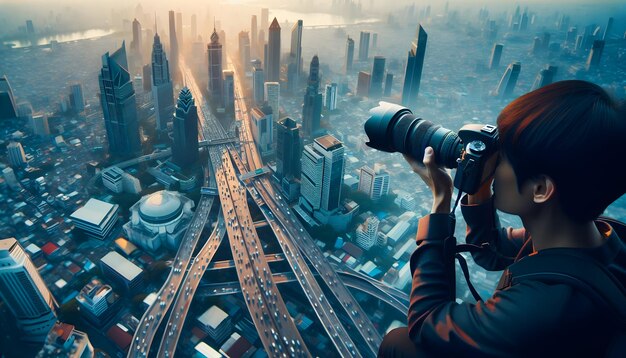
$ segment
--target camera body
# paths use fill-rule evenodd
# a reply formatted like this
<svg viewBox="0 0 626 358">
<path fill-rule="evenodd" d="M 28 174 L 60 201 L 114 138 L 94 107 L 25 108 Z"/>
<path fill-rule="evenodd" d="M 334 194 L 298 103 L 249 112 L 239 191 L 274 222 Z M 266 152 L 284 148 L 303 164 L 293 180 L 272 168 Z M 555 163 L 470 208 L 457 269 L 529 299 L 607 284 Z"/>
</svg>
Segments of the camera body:
<svg viewBox="0 0 626 358">
<path fill-rule="evenodd" d="M 473 195 L 480 187 L 491 173 L 484 173 L 484 169 L 488 160 L 498 149 L 498 132 L 496 127 L 492 125 L 466 125 L 459 131 L 458 135 L 452 131 L 417 117 L 408 109 L 399 105 L 381 101 L 378 106 L 370 110 L 370 118 L 366 121 L 364 128 L 370 140 L 366 144 L 373 148 L 388 152 L 401 152 L 421 162 L 425 148 L 431 146 L 435 153 L 435 159 L 438 165 L 450 168 L 458 168 L 454 180 L 454 186 L 461 191 Z"/>
</svg>

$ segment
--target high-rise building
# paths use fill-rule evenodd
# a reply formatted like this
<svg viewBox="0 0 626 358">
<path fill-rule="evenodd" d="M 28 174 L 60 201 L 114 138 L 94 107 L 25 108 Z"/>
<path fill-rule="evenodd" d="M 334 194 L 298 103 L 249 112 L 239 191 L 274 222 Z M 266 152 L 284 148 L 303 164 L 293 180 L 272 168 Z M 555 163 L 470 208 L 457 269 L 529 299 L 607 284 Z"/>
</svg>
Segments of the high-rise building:
<svg viewBox="0 0 626 358">
<path fill-rule="evenodd" d="M 372 200 L 377 201 L 389 193 L 389 186 L 390 178 L 389 173 L 379 168 L 373 169 L 367 166 L 363 166 L 360 170 L 360 173 L 358 190 L 367 194 Z"/>
<path fill-rule="evenodd" d="M 276 176 L 280 183 L 285 178 L 300 178 L 301 164 L 301 158 L 302 152 L 300 136 L 300 126 L 292 118 L 286 117 L 277 122 L 276 139 L 276 166 L 277 164 Z"/>
<path fill-rule="evenodd" d="M 332 111 L 336 109 L 337 107 L 337 83 L 330 83 L 332 84 L 327 84 L 325 87 L 325 106 L 327 110 Z"/>
<path fill-rule="evenodd" d="M 101 174 L 102 181 L 104 186 L 108 189 L 115 193 L 121 193 L 123 190 L 123 178 L 124 172 L 120 167 L 114 166 L 104 169 Z"/>
<path fill-rule="evenodd" d="M 111 308 L 115 303 L 117 296 L 109 285 L 103 284 L 99 279 L 93 279 L 84 286 L 76 297 L 76 301 L 78 302 L 80 311 L 85 318 L 97 326 L 100 326 L 105 323 L 112 315 Z"/>
<path fill-rule="evenodd" d="M 259 58 L 258 43 L 258 34 L 257 17 L 256 15 L 252 15 L 251 20 L 251 29 L 250 33 L 251 43 L 251 57 L 255 58 Z"/>
<path fill-rule="evenodd" d="M 139 68 L 143 62 L 141 53 L 142 49 L 142 28 L 140 22 L 135 18 L 132 23 L 132 29 L 133 39 L 130 46 L 132 55 L 135 59 L 136 64 L 134 65 Z"/>
<path fill-rule="evenodd" d="M 604 47 L 605 43 L 605 40 L 594 40 L 593 44 L 588 57 L 586 64 L 586 70 L 588 71 L 598 67 L 600 62 Z"/>
<path fill-rule="evenodd" d="M 151 92 L 152 88 L 152 67 L 150 63 L 146 64 L 142 67 L 142 73 L 143 81 L 142 83 L 144 92 Z"/>
<path fill-rule="evenodd" d="M 274 121 L 274 117 L 272 113 L 272 108 L 267 103 L 262 107 L 254 107 L 250 112 L 250 125 L 253 137 L 258 150 L 262 157 L 266 157 L 274 153 L 272 146 L 274 142 L 274 130 L 273 125 Z"/>
<path fill-rule="evenodd" d="M 266 75 L 266 80 L 270 82 L 280 82 L 280 58 L 281 36 L 281 29 L 278 22 L 275 17 L 269 28 L 269 37 L 266 56 L 267 58 L 266 64 L 267 68 Z"/>
<path fill-rule="evenodd" d="M 303 20 L 297 20 L 297 21 L 292 28 L 291 33 L 290 62 L 294 64 L 296 69 L 295 76 L 295 82 L 298 83 L 301 75 L 302 67 L 302 38 L 303 24 Z"/>
<path fill-rule="evenodd" d="M 267 29 L 269 25 L 269 9 L 267 8 L 262 8 L 261 11 L 261 29 Z M 265 39 L 262 40 L 265 41 Z"/>
<path fill-rule="evenodd" d="M 372 33 L 371 37 L 372 41 L 371 52 L 375 54 L 377 49 L 377 47 L 378 33 Z"/>
<path fill-rule="evenodd" d="M 310 71 L 308 83 L 303 102 L 302 117 L 303 136 L 311 138 L 319 134 L 322 108 L 323 104 L 322 99 L 322 95 L 319 91 L 320 76 L 319 73 L 319 59 L 316 54 L 312 59 L 310 66 Z"/>
<path fill-rule="evenodd" d="M 613 17 L 609 17 L 605 30 L 601 39 L 602 40 L 607 40 L 607 37 L 610 37 L 612 31 L 614 20 L 614 18 Z"/>
<path fill-rule="evenodd" d="M 234 112 L 234 72 L 231 70 L 223 70 L 223 87 L 224 85 L 223 94 L 224 98 L 223 101 L 224 107 L 227 112 L 230 113 Z"/>
<path fill-rule="evenodd" d="M 34 134 L 38 136 L 45 136 L 50 135 L 50 132 L 48 120 L 48 116 L 45 114 L 39 114 L 31 116 L 31 126 Z"/>
<path fill-rule="evenodd" d="M 346 74 L 350 72 L 351 72 L 354 58 L 354 40 L 348 36 L 346 46 L 346 57 L 345 68 Z"/>
<path fill-rule="evenodd" d="M 552 83 L 554 80 L 558 67 L 549 65 L 545 68 L 540 70 L 532 86 L 531 91 L 535 90 L 542 87 Z"/>
<path fill-rule="evenodd" d="M 252 82 L 254 103 L 257 105 L 261 105 L 264 100 L 264 84 L 265 78 L 263 69 L 261 61 L 257 59 L 253 61 L 253 77 Z"/>
<path fill-rule="evenodd" d="M 183 48 L 183 33 L 182 28 L 183 30 L 182 17 L 182 13 L 180 12 L 176 12 L 176 34 L 179 50 Z"/>
<path fill-rule="evenodd" d="M 497 68 L 498 68 L 500 61 L 502 55 L 503 45 L 498 43 L 495 43 L 492 49 L 491 55 L 489 63 L 489 69 L 491 70 Z"/>
<path fill-rule="evenodd" d="M 359 53 L 359 61 L 363 61 L 363 62 L 368 60 L 369 47 L 370 37 L 370 33 L 366 31 L 362 31 L 360 32 Z"/>
<path fill-rule="evenodd" d="M 372 68 L 370 83 L 369 93 L 369 97 L 375 98 L 382 96 L 383 92 L 383 82 L 385 71 L 385 65 L 386 59 L 382 56 L 375 56 Z"/>
<path fill-rule="evenodd" d="M 15 238 L 0 239 L 0 296 L 13 315 L 22 334 L 22 340 L 43 343 L 56 321 L 55 309 L 56 303 L 53 297 L 30 258 Z"/>
<path fill-rule="evenodd" d="M 34 35 L 35 33 L 34 25 L 32 20 L 26 20 L 26 25 L 27 35 L 30 36 Z"/>
<path fill-rule="evenodd" d="M 241 31 L 238 36 L 239 44 L 239 56 L 242 68 L 245 72 L 249 71 L 251 66 L 250 47 L 250 41 L 248 32 L 244 31 Z"/>
<path fill-rule="evenodd" d="M 17 108 L 12 89 L 6 75 L 0 77 L 0 119 L 11 119 L 17 117 Z"/>
<path fill-rule="evenodd" d="M 280 101 L 280 82 L 264 82 L 264 99 L 269 105 L 272 109 L 272 114 L 273 112 L 275 118 L 279 117 Z"/>
<path fill-rule="evenodd" d="M 26 165 L 27 161 L 23 147 L 20 142 L 11 142 L 7 147 L 7 152 L 9 163 L 12 167 L 21 167 Z"/>
<path fill-rule="evenodd" d="M 71 106 L 76 113 L 80 113 L 84 111 L 85 107 L 85 102 L 83 94 L 82 86 L 79 82 L 70 86 L 70 102 Z"/>
<path fill-rule="evenodd" d="M 494 95 L 501 98 L 510 97 L 513 93 L 521 68 L 521 62 L 514 62 L 509 65 L 503 75 L 495 91 L 494 90 Z"/>
<path fill-rule="evenodd" d="M 214 30 L 211 36 L 211 42 L 207 45 L 208 59 L 209 87 L 208 89 L 211 100 L 219 106 L 222 106 L 223 95 L 222 64 L 222 46 L 220 42 L 220 38 L 215 29 Z"/>
<path fill-rule="evenodd" d="M 179 95 L 173 121 L 173 137 L 172 154 L 174 162 L 182 168 L 188 168 L 198 161 L 198 115 L 193 96 L 188 88 L 184 86 Z"/>
<path fill-rule="evenodd" d="M 167 125 L 171 120 L 174 109 L 173 86 L 170 76 L 169 64 L 157 31 L 154 36 L 151 65 L 152 73 L 151 77 L 152 81 L 152 95 L 155 107 L 156 121 L 156 127 L 158 131 L 163 131 L 167 130 Z"/>
<path fill-rule="evenodd" d="M 371 76 L 369 72 L 361 71 L 358 73 L 357 90 L 357 96 L 364 97 L 370 96 L 369 95 L 369 89 L 371 78 Z"/>
<path fill-rule="evenodd" d="M 335 212 L 339 207 L 341 196 L 341 189 L 343 182 L 343 178 L 345 162 L 344 156 L 345 148 L 341 142 L 331 135 L 325 135 L 314 140 L 314 142 L 304 147 L 302 158 L 301 185 L 301 194 L 302 198 L 301 203 L 308 211 L 320 211 L 324 213 L 331 214 Z"/>
<path fill-rule="evenodd" d="M 386 97 L 390 97 L 391 95 L 392 88 L 393 84 L 393 73 L 387 72 L 385 79 L 384 96 Z"/>
<path fill-rule="evenodd" d="M 408 56 L 404 81 L 402 96 L 402 105 L 410 108 L 414 108 L 417 106 L 417 102 L 420 86 L 421 79 L 427 40 L 427 34 L 421 24 L 418 27 L 416 37 L 412 43 L 411 48 L 408 53 Z"/>
<path fill-rule="evenodd" d="M 179 48 L 177 35 L 176 30 L 175 12 L 171 10 L 169 12 L 169 31 L 170 51 L 171 73 L 172 78 L 177 79 L 178 68 L 179 58 Z"/>
<path fill-rule="evenodd" d="M 137 116 L 135 93 L 128 68 L 124 41 L 122 47 L 109 56 L 108 52 L 102 56 L 102 68 L 99 75 L 100 93 L 101 106 L 102 106 L 109 147 L 109 154 L 122 157 L 135 156 L 141 152 L 141 144 L 139 136 L 139 126 Z"/>
<path fill-rule="evenodd" d="M 376 243 L 378 233 L 379 221 L 375 216 L 369 216 L 362 224 L 357 227 L 356 232 L 356 241 L 357 245 L 365 250 L 371 249 Z"/>
<path fill-rule="evenodd" d="M 12 190 L 17 191 L 21 188 L 21 186 L 15 175 L 14 171 L 11 167 L 7 167 L 2 170 L 2 174 L 7 184 Z"/>
<path fill-rule="evenodd" d="M 257 48 L 257 57 L 263 61 L 264 66 L 266 66 L 267 59 L 266 56 L 266 49 L 265 32 L 263 28 L 262 28 L 258 31 Z"/>
<path fill-rule="evenodd" d="M 575 46 L 578 34 L 578 28 L 576 27 L 570 27 L 567 33 L 565 42 L 567 47 L 571 49 L 575 49 Z"/>
</svg>

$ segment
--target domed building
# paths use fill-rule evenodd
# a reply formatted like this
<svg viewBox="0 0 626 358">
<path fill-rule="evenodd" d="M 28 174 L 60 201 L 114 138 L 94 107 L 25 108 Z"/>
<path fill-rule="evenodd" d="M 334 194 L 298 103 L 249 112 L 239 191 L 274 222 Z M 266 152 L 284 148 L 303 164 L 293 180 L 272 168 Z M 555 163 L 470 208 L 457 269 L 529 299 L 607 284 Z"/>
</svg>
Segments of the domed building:
<svg viewBox="0 0 626 358">
<path fill-rule="evenodd" d="M 172 191 L 162 190 L 143 197 L 130 208 L 131 218 L 124 226 L 124 230 L 132 242 L 147 250 L 154 251 L 159 249 L 164 246 L 170 249 L 176 250 L 186 229 L 190 223 L 193 213 L 194 202 L 177 192 Z"/>
</svg>

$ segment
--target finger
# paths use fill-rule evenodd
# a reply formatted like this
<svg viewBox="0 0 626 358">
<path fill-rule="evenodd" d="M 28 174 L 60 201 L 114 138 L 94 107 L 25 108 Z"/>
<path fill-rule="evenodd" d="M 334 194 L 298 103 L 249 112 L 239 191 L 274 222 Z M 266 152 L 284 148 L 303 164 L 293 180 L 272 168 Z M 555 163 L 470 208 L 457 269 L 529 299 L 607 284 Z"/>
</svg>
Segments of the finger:
<svg viewBox="0 0 626 358">
<path fill-rule="evenodd" d="M 425 148 L 423 160 L 424 165 L 431 168 L 434 166 L 436 166 L 434 158 L 434 150 L 429 146 Z"/>
</svg>

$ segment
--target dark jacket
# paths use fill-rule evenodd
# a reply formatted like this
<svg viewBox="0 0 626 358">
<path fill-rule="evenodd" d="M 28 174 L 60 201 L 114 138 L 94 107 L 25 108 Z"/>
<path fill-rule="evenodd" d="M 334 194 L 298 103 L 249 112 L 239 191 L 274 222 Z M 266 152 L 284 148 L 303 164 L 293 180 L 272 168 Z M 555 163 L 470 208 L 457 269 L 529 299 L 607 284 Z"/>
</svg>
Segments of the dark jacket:
<svg viewBox="0 0 626 358">
<path fill-rule="evenodd" d="M 420 220 L 416 239 L 418 247 L 411 256 L 410 264 L 413 278 L 408 316 L 409 335 L 415 343 L 436 355 L 449 356 L 576 356 L 595 357 L 602 356 L 619 323 L 605 309 L 595 304 L 582 292 L 567 284 L 547 284 L 539 281 L 525 280 L 509 288 L 495 291 L 492 297 L 482 303 L 455 303 L 454 262 L 450 252 L 456 243 L 451 239 L 445 240 L 453 228 L 448 214 L 430 214 Z M 493 249 L 473 255 L 476 263 L 488 270 L 503 270 L 518 259 L 531 253 L 532 245 L 523 246 L 529 237 L 524 229 L 501 228 L 492 200 L 479 205 L 462 205 L 461 209 L 467 225 L 466 242 L 479 245 L 488 241 Z M 555 248 L 543 250 L 542 254 L 564 252 L 561 250 L 577 250 L 600 262 L 614 274 L 622 284 L 626 285 L 626 246 L 607 223 L 596 221 L 598 228 L 607 235 L 604 244 L 595 248 Z"/>
</svg>

